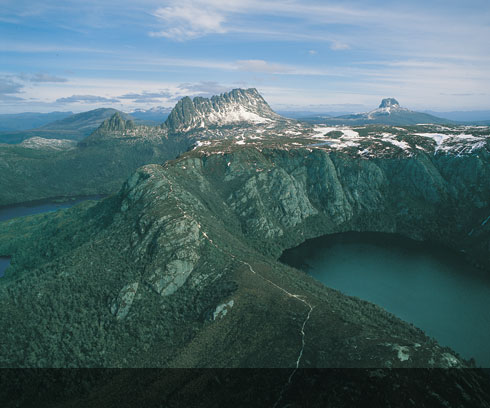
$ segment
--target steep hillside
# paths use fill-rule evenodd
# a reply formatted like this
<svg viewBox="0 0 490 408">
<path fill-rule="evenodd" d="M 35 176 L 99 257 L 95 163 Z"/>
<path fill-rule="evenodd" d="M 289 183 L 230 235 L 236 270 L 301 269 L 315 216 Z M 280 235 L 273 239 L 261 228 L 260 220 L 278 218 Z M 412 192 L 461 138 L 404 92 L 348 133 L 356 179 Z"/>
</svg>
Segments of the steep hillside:
<svg viewBox="0 0 490 408">
<path fill-rule="evenodd" d="M 483 222 L 488 216 L 490 195 L 487 181 L 490 175 L 489 154 L 485 148 L 466 156 L 395 153 L 367 160 L 345 152 L 329 152 L 319 148 L 281 148 L 234 146 L 228 152 L 214 153 L 207 147 L 199 148 L 164 166 L 150 165 L 139 169 L 116 195 L 87 210 L 81 207 L 58 214 L 5 222 L 0 237 L 0 255 L 13 255 L 12 265 L 0 283 L 1 326 L 3 334 L 1 365 L 218 366 L 294 366 L 302 337 L 299 329 L 308 315 L 308 333 L 301 366 L 462 366 L 466 364 L 448 349 L 442 349 L 420 331 L 376 307 L 328 289 L 299 272 L 274 261 L 283 250 L 314 236 L 349 230 L 396 232 L 417 239 L 430 239 L 465 251 L 479 264 L 488 268 L 490 225 Z M 410 359 L 398 359 L 398 348 L 403 347 Z M 36 331 L 36 340 L 32 342 L 32 330 Z M 274 351 L 264 345 L 276 344 Z M 324 321 L 332 322 L 325 331 Z"/>
<path fill-rule="evenodd" d="M 0 145 L 0 170 L 2 174 L 0 181 L 0 205 L 4 205 L 47 198 L 97 194 L 108 194 L 117 191 L 124 180 L 139 166 L 150 163 L 163 163 L 167 160 L 175 157 L 189 148 L 190 142 L 183 140 L 175 140 L 168 142 L 166 128 L 134 125 L 132 121 L 126 121 L 117 113 L 102 123 L 99 129 L 80 144 L 70 140 L 58 140 L 39 138 L 30 138 L 18 145 Z"/>
<path fill-rule="evenodd" d="M 197 131 L 184 135 L 161 128 L 161 137 L 174 143 L 180 140 L 195 141 L 194 148 L 171 162 L 142 166 L 126 181 L 118 193 L 96 204 L 86 203 L 68 210 L 4 222 L 0 231 L 0 255 L 12 256 L 11 266 L 0 280 L 0 329 L 0 365 L 14 367 L 286 367 L 286 373 L 264 381 L 274 393 L 272 403 L 302 383 L 295 368 L 328 367 L 394 368 L 401 367 L 471 367 L 470 363 L 415 328 L 377 306 L 329 289 L 305 274 L 276 261 L 282 251 L 312 237 L 349 230 L 395 232 L 419 240 L 432 240 L 466 252 L 474 263 L 490 272 L 490 187 L 489 129 L 446 127 L 309 127 L 293 122 L 282 124 L 224 126 L 217 138 L 199 139 Z M 368 385 L 371 374 L 382 377 L 390 389 L 410 382 L 410 397 L 419 407 L 447 401 L 469 407 L 488 407 L 488 380 L 475 369 L 431 372 L 431 382 L 411 377 L 408 371 L 390 375 L 369 370 L 363 379 Z M 153 141 L 136 137 L 138 127 L 114 115 L 82 150 L 111 146 L 128 146 L 120 165 L 140 146 L 153 146 Z M 121 387 L 128 380 L 118 376 L 104 379 L 94 393 L 106 396 L 106 385 Z M 213 406 L 219 396 L 212 396 L 203 406 Z M 393 405 L 397 396 L 385 396 Z"/>
</svg>

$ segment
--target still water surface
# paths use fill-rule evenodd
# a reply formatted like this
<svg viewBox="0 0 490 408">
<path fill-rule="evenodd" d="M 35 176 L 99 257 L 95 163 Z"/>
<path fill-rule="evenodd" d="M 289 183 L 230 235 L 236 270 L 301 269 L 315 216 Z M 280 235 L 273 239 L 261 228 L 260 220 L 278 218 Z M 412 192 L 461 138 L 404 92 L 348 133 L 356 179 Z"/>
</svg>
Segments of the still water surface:
<svg viewBox="0 0 490 408">
<path fill-rule="evenodd" d="M 0 207 L 0 222 L 14 218 L 24 216 L 48 212 L 56 211 L 63 208 L 68 208 L 87 200 L 99 200 L 105 197 L 105 195 L 92 195 L 90 196 L 84 196 L 69 198 L 66 201 L 60 202 L 52 200 L 43 200 Z"/>
<path fill-rule="evenodd" d="M 67 201 L 61 202 L 50 200 L 44 200 L 35 202 L 25 203 L 2 207 L 0 207 L 0 223 L 13 218 L 42 213 L 56 211 L 63 208 L 68 208 L 87 200 L 99 200 L 105 197 L 104 195 L 93 195 L 91 196 L 85 196 L 69 198 Z M 0 277 L 2 277 L 10 262 L 10 258 L 6 257 L 0 257 Z"/>
<path fill-rule="evenodd" d="M 476 269 L 463 258 L 462 254 L 437 246 L 413 241 L 393 234 L 369 233 L 341 233 L 309 240 L 298 247 L 285 251 L 280 260 L 290 265 L 304 270 L 319 281 L 348 295 L 356 296 L 379 305 L 404 320 L 410 322 L 438 340 L 440 344 L 449 346 L 465 358 L 475 357 L 478 366 L 490 367 L 490 274 Z"/>
</svg>

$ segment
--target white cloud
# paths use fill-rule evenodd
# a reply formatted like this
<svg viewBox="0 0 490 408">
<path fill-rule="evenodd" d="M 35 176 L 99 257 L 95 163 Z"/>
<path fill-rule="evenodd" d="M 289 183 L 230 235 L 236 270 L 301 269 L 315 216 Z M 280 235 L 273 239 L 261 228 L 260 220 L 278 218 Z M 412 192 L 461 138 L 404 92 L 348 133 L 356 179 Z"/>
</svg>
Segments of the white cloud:
<svg viewBox="0 0 490 408">
<path fill-rule="evenodd" d="M 283 65 L 268 62 L 264 60 L 256 59 L 252 59 L 248 60 L 240 60 L 236 61 L 236 66 L 238 70 L 253 72 L 270 73 L 284 73 L 288 71 L 288 68 Z"/>
<path fill-rule="evenodd" d="M 216 9 L 213 9 L 202 4 L 198 4 L 188 1 L 179 3 L 175 5 L 159 8 L 153 13 L 164 25 L 164 29 L 160 31 L 150 33 L 151 36 L 158 37 L 164 37 L 177 40 L 186 40 L 200 37 L 207 34 L 217 33 L 221 34 L 227 32 L 223 25 L 226 19 L 225 14 Z"/>
<path fill-rule="evenodd" d="M 65 78 L 60 77 L 53 75 L 52 75 L 45 73 L 27 74 L 21 73 L 19 76 L 20 79 L 36 83 L 61 83 L 67 82 L 69 81 Z"/>
<path fill-rule="evenodd" d="M 88 103 L 92 104 L 97 103 L 118 103 L 120 100 L 113 98 L 109 98 L 96 95 L 73 95 L 69 97 L 58 98 L 55 102 L 62 103 Z"/>
<path fill-rule="evenodd" d="M 231 88 L 228 86 L 223 85 L 215 81 L 202 81 L 198 83 L 183 83 L 179 85 L 179 89 L 186 94 L 190 96 L 193 95 L 210 96 L 220 94 L 229 91 Z"/>
<path fill-rule="evenodd" d="M 333 50 L 337 51 L 341 50 L 345 50 L 350 49 L 350 46 L 347 44 L 342 42 L 336 41 L 332 41 L 330 47 Z"/>
</svg>

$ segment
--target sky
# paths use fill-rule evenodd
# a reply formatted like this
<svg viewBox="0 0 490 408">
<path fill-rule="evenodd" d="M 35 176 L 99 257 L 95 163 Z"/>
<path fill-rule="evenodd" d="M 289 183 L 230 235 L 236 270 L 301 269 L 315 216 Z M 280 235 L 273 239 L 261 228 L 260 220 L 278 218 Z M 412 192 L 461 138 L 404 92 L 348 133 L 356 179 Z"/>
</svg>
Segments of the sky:
<svg viewBox="0 0 490 408">
<path fill-rule="evenodd" d="M 396 97 L 402 106 L 418 110 L 490 110 L 490 0 L 389 0 L 338 1 L 284 0 L 130 0 L 62 0 L 0 0 L 0 113 L 67 111 L 79 112 L 102 107 L 112 107 L 126 111 L 162 106 L 171 107 L 183 96 L 207 96 L 238 88 L 257 88 L 275 110 L 287 110 L 359 112 L 375 109 L 383 97 Z"/>
</svg>

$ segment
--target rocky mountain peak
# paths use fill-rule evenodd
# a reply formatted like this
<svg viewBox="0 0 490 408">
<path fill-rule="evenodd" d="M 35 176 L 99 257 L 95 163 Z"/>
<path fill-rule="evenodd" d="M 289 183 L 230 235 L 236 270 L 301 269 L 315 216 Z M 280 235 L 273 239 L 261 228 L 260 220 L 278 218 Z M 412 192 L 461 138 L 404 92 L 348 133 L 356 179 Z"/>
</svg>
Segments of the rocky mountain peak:
<svg viewBox="0 0 490 408">
<path fill-rule="evenodd" d="M 187 131 L 198 128 L 204 128 L 212 126 L 218 127 L 238 123 L 265 123 L 280 119 L 282 118 L 274 112 L 260 94 L 254 87 L 249 89 L 235 89 L 229 92 L 214 96 L 210 98 L 198 97 L 193 98 L 187 97 L 182 98 L 176 105 L 170 114 L 165 123 L 170 130 L 177 131 Z"/>
<path fill-rule="evenodd" d="M 109 118 L 104 121 L 99 128 L 99 130 L 110 131 L 122 131 L 122 130 L 134 128 L 134 122 L 131 120 L 125 120 L 118 111 Z"/>
<path fill-rule="evenodd" d="M 399 102 L 394 98 L 384 98 L 386 99 L 382 99 L 381 103 L 379 106 L 380 109 L 385 108 L 399 108 L 400 106 Z"/>
</svg>

